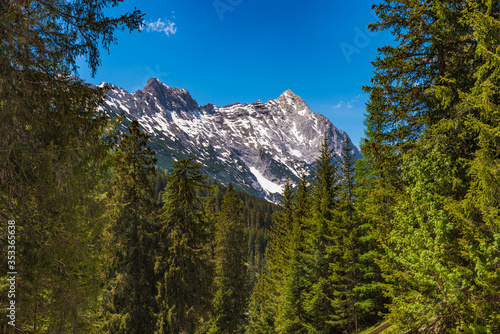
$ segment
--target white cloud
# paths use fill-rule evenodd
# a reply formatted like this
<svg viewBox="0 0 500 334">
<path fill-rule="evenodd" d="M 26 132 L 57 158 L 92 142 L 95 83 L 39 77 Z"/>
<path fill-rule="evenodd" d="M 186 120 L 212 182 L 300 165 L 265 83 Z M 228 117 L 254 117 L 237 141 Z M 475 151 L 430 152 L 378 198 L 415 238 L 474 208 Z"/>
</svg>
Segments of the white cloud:
<svg viewBox="0 0 500 334">
<path fill-rule="evenodd" d="M 156 21 L 148 22 L 144 21 L 142 29 L 146 30 L 146 32 L 164 32 L 167 36 L 174 35 L 177 31 L 177 27 L 175 27 L 175 23 L 168 20 L 164 21 L 163 22 L 161 18 Z"/>
<path fill-rule="evenodd" d="M 346 108 L 350 109 L 354 107 L 354 106 L 359 100 L 359 99 L 364 95 L 360 94 L 358 95 L 349 101 L 348 102 L 342 101 L 341 101 L 336 105 L 335 105 L 332 107 L 333 109 Z"/>
<path fill-rule="evenodd" d="M 333 106 L 333 109 L 337 109 L 342 107 L 344 105 L 344 101 L 340 101 L 336 106 Z"/>
</svg>

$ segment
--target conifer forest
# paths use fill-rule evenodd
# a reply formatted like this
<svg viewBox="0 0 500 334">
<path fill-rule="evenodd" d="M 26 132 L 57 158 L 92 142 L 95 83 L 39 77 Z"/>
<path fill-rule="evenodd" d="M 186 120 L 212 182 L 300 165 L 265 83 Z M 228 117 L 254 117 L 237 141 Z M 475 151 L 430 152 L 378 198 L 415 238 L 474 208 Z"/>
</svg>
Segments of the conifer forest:
<svg viewBox="0 0 500 334">
<path fill-rule="evenodd" d="M 368 329 L 387 323 L 385 333 L 500 333 L 500 0 L 382 0 L 373 6 L 377 16 L 369 26 L 372 31 L 391 31 L 395 42 L 378 49 L 371 80 L 363 89 L 369 96 L 364 120 L 365 136 L 361 144 L 363 158 L 355 161 L 352 142 L 345 141 L 341 156 L 334 154 L 325 135 L 312 174 L 302 176 L 298 185 L 288 181 L 277 205 L 240 191 L 231 184 L 216 183 L 203 173 L 196 156 L 175 162 L 169 170 L 160 169 L 146 134 L 135 119 L 124 132 L 118 130 L 121 118 L 111 118 L 102 107 L 107 87 L 89 85 L 76 76 L 76 59 L 83 57 L 94 74 L 99 70 L 101 53 L 116 42 L 116 31 L 139 31 L 145 14 L 138 10 L 110 17 L 104 9 L 121 5 L 121 0 L 0 0 L 0 239 L 2 247 L 0 293 L 0 333 L 218 334 L 329 333 L 369 333 Z"/>
</svg>

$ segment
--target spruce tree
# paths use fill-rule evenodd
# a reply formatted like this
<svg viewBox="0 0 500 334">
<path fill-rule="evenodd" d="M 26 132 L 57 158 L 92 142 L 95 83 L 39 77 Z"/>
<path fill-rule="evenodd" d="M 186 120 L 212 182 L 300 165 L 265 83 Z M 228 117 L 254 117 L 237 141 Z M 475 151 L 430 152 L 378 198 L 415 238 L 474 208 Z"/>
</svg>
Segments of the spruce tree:
<svg viewBox="0 0 500 334">
<path fill-rule="evenodd" d="M 276 334 L 276 324 L 275 322 L 277 293 L 270 272 L 267 267 L 263 271 L 259 278 L 259 279 L 252 292 L 250 300 L 249 311 L 249 323 L 246 332 L 248 334 Z"/>
<path fill-rule="evenodd" d="M 62 1 L 2 1 L 0 5 L 0 133 L 2 140 L 0 146 L 0 215 L 5 220 L 15 220 L 18 228 L 17 243 L 22 246 L 17 254 L 17 282 L 22 291 L 17 297 L 17 325 L 26 331 L 45 332 L 88 331 L 91 320 L 87 309 L 98 292 L 99 238 L 101 225 L 98 218 L 102 209 L 95 191 L 106 168 L 106 161 L 111 144 L 108 131 L 108 117 L 99 108 L 104 99 L 104 89 L 88 85 L 73 77 L 78 57 L 85 57 L 94 74 L 99 64 L 99 51 L 102 47 L 106 50 L 115 42 L 114 33 L 117 29 L 137 30 L 142 22 L 142 15 L 138 10 L 114 18 L 105 15 L 106 8 L 117 5 L 117 1 L 106 0 L 98 2 Z"/>
<path fill-rule="evenodd" d="M 207 317 L 211 300 L 210 291 L 211 282 L 210 254 L 205 251 L 209 235 L 203 213 L 203 206 L 196 192 L 201 187 L 205 187 L 206 176 L 201 173 L 201 164 L 193 162 L 195 157 L 184 160 L 176 161 L 173 166 L 166 192 L 163 210 L 161 217 L 162 221 L 158 235 L 160 247 L 155 266 L 155 273 L 159 275 L 158 292 L 156 298 L 159 308 L 157 318 L 157 334 L 171 333 L 190 332 L 196 328 L 200 320 Z"/>
<path fill-rule="evenodd" d="M 340 228 L 334 221 L 334 210 L 337 204 L 338 188 L 338 175 L 336 169 L 336 160 L 325 133 L 324 140 L 317 160 L 313 177 L 313 194 L 314 208 L 312 216 L 306 222 L 308 232 L 305 238 L 306 242 L 305 260 L 307 271 L 305 278 L 304 308 L 306 315 L 306 321 L 305 325 L 308 331 L 318 333 L 328 333 L 335 330 L 330 321 L 333 311 L 330 301 L 334 292 L 334 283 L 337 279 L 335 273 L 334 264 L 338 262 L 339 253 L 338 249 Z"/>
<path fill-rule="evenodd" d="M 294 195 L 292 203 L 292 225 L 288 235 L 288 242 L 287 250 L 289 258 L 284 267 L 284 275 L 278 287 L 279 295 L 279 303 L 276 318 L 276 325 L 277 333 L 306 333 L 307 331 L 305 324 L 306 320 L 306 313 L 304 309 L 304 295 L 306 284 L 305 279 L 306 272 L 304 255 L 305 245 L 305 219 L 311 213 L 310 202 L 310 198 L 308 182 L 304 174 L 300 180 Z"/>
<path fill-rule="evenodd" d="M 377 59 L 367 118 L 368 136 L 362 151 L 371 163 L 372 183 L 367 202 L 366 216 L 377 224 L 379 239 L 386 253 L 380 262 L 388 283 L 388 292 L 394 301 L 390 308 L 390 319 L 402 329 L 448 332 L 498 332 L 498 299 L 493 296 L 499 285 L 497 277 L 498 239 L 498 135 L 498 102 L 499 26 L 500 6 L 499 1 L 451 1 L 445 4 L 437 1 L 414 3 L 387 1 L 376 7 L 380 20 L 372 27 L 385 29 L 392 28 L 398 39 L 398 45 L 381 49 L 385 57 Z"/>
<path fill-rule="evenodd" d="M 293 216 L 294 224 L 299 224 L 302 226 L 302 230 L 305 229 L 305 219 L 311 215 L 312 209 L 311 186 L 306 174 L 303 174 L 299 180 L 295 194 L 293 203 L 294 207 Z"/>
<path fill-rule="evenodd" d="M 279 208 L 271 232 L 271 238 L 270 243 L 266 251 L 266 258 L 269 269 L 261 275 L 252 295 L 249 333 L 274 333 L 277 329 L 273 326 L 279 326 L 278 318 L 278 307 L 281 302 L 283 285 L 287 274 L 290 258 L 291 241 L 293 230 L 293 198 L 294 194 L 290 180 L 291 179 L 287 179 L 284 189 Z"/>
<path fill-rule="evenodd" d="M 471 77 L 464 73 L 469 73 L 474 61 L 472 50 L 475 46 L 475 42 L 461 16 L 466 10 L 466 2 L 460 0 L 444 2 L 438 1 L 385 1 L 373 6 L 379 20 L 368 27 L 374 31 L 391 30 L 397 43 L 379 48 L 379 54 L 373 63 L 375 70 L 370 85 L 363 88 L 370 95 L 365 122 L 367 135 L 361 146 L 363 157 L 369 164 L 373 174 L 370 195 L 365 202 L 365 212 L 378 231 L 381 240 L 385 240 L 390 230 L 394 206 L 406 186 L 401 175 L 404 154 L 411 154 L 413 149 L 417 149 L 419 138 L 425 130 L 442 119 L 452 119 L 454 114 L 453 108 L 458 102 L 458 88 L 472 85 Z M 451 93 L 451 98 L 445 105 L 439 102 L 444 91 L 434 90 L 443 83 L 446 87 L 446 92 Z"/>
<path fill-rule="evenodd" d="M 359 306 L 360 298 L 357 288 L 361 282 L 361 278 L 359 258 L 361 252 L 359 224 L 359 220 L 355 208 L 355 187 L 354 158 L 352 150 L 352 144 L 348 138 L 342 148 L 341 159 L 339 163 L 339 170 L 341 174 L 339 189 L 340 194 L 335 217 L 340 232 L 338 246 L 340 255 L 338 259 L 338 263 L 335 264 L 337 281 L 334 283 L 335 287 L 334 296 L 332 303 L 335 311 L 332 317 L 332 322 L 345 331 L 350 332 L 357 332 L 359 328 L 360 318 L 360 313 Z"/>
<path fill-rule="evenodd" d="M 223 199 L 221 211 L 218 215 L 215 236 L 215 275 L 214 280 L 215 292 L 213 302 L 213 319 L 209 333 L 236 333 L 241 332 L 246 321 L 245 316 L 247 309 L 249 290 L 247 272 L 246 268 L 247 246 L 244 229 L 245 223 L 242 210 L 242 206 L 234 190 L 232 183 L 229 183 Z"/>
<path fill-rule="evenodd" d="M 293 199 L 294 193 L 290 179 L 287 179 L 282 196 L 279 210 L 277 213 L 271 233 L 271 242 L 267 256 L 267 260 L 275 282 L 277 287 L 282 282 L 284 273 L 289 262 L 290 256 L 290 251 L 291 237 L 293 229 Z"/>
<path fill-rule="evenodd" d="M 148 140 L 149 136 L 140 130 L 138 121 L 134 119 L 128 129 L 128 133 L 121 134 L 117 150 L 113 155 L 113 171 L 112 188 L 108 194 L 111 199 L 109 205 L 116 207 L 116 212 L 111 216 L 113 220 L 107 230 L 111 253 L 107 260 L 109 264 L 105 302 L 105 314 L 106 320 L 103 330 L 109 333 L 138 333 L 153 332 L 155 328 L 155 318 L 156 304 L 155 300 L 156 284 L 154 272 L 154 251 L 157 245 L 154 241 L 155 225 L 155 212 L 153 179 L 155 175 L 155 163 L 154 152 L 148 146 Z"/>
<path fill-rule="evenodd" d="M 340 330 L 347 332 L 357 332 L 364 326 L 373 325 L 379 318 L 377 313 L 384 310 L 384 301 L 382 297 L 380 286 L 380 271 L 375 262 L 378 248 L 371 235 L 373 231 L 360 215 L 358 201 L 358 188 L 353 149 L 352 143 L 348 137 L 343 146 L 339 168 L 341 173 L 339 202 L 336 211 L 336 219 L 341 227 L 341 234 L 339 242 L 340 258 L 336 266 L 338 279 L 335 285 L 334 297 L 331 303 L 335 310 L 331 322 L 338 325 Z"/>
<path fill-rule="evenodd" d="M 442 146 L 422 147 L 418 154 L 413 156 L 404 177 L 413 185 L 408 187 L 404 198 L 399 201 L 395 209 L 395 217 L 389 238 L 385 244 L 386 256 L 383 263 L 383 268 L 389 285 L 388 290 L 392 298 L 390 319 L 402 330 L 406 330 L 423 328 L 427 331 L 451 331 L 460 321 L 459 309 L 464 297 L 462 288 L 464 283 L 460 274 L 459 254 L 461 249 L 454 225 L 445 209 L 441 196 L 452 187 L 453 179 L 448 172 L 453 169 L 452 160 L 441 151 Z"/>
<path fill-rule="evenodd" d="M 470 176 L 470 185 L 461 204 L 455 207 L 456 201 L 449 201 L 450 213 L 457 222 L 463 235 L 460 243 L 468 260 L 472 259 L 469 268 L 465 269 L 467 280 L 474 283 L 469 289 L 473 291 L 461 307 L 461 312 L 465 319 L 460 327 L 469 330 L 496 332 L 500 331 L 500 301 L 497 296 L 500 289 L 499 268 L 500 246 L 500 94 L 500 1 L 470 1 L 467 15 L 467 22 L 472 28 L 474 38 L 477 42 L 475 58 L 478 65 L 473 75 L 474 87 L 468 92 L 462 91 L 460 108 L 463 113 L 465 127 L 464 132 L 469 133 L 475 138 L 476 149 L 466 165 Z M 473 275 L 468 269 L 474 268 Z"/>
</svg>

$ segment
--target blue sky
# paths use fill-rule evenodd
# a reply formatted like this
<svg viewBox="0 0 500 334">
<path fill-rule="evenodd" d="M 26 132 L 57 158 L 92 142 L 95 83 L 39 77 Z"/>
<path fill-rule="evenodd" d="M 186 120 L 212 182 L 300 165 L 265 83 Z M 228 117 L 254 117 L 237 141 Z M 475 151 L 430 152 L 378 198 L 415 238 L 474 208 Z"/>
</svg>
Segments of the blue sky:
<svg viewBox="0 0 500 334">
<path fill-rule="evenodd" d="M 305 100 L 312 110 L 329 118 L 336 127 L 347 132 L 357 146 L 364 134 L 363 117 L 368 96 L 362 92 L 362 86 L 369 84 L 373 71 L 371 63 L 377 53 L 376 48 L 392 42 L 391 35 L 386 32 L 376 34 L 366 31 L 366 25 L 376 19 L 371 8 L 374 0 L 341 1 L 323 0 L 296 1 L 258 0 L 144 0 L 140 2 L 126 0 L 118 8 L 110 10 L 110 14 L 131 11 L 135 6 L 144 13 L 146 26 L 139 32 L 119 32 L 116 36 L 119 44 L 111 46 L 110 54 L 102 52 L 102 64 L 95 77 L 91 78 L 87 65 L 81 60 L 79 74 L 86 81 L 93 83 L 110 82 L 131 92 L 141 89 L 150 77 L 155 76 L 167 85 L 187 89 L 200 105 L 210 102 L 219 106 L 237 102 L 245 103 L 276 98 L 285 90 L 290 89 Z"/>
</svg>

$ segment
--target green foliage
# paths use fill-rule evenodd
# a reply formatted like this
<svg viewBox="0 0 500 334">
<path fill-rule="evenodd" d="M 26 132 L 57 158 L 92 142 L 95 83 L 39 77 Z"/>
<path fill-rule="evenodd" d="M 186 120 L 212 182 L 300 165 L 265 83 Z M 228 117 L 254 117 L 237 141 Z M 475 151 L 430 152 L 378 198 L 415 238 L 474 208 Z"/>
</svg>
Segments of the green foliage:
<svg viewBox="0 0 500 334">
<path fill-rule="evenodd" d="M 154 314 L 156 310 L 155 296 L 156 290 L 156 278 L 154 272 L 155 241 L 154 236 L 156 229 L 155 218 L 155 207 L 153 195 L 153 178 L 155 174 L 155 162 L 154 153 L 147 145 L 149 135 L 140 131 L 138 122 L 134 120 L 128 130 L 128 134 L 122 134 L 116 151 L 113 155 L 113 163 L 114 171 L 112 181 L 112 187 L 108 195 L 110 199 L 108 206 L 114 208 L 110 223 L 108 227 L 105 241 L 111 245 L 106 260 L 108 264 L 107 273 L 104 312 L 105 321 L 103 331 L 111 333 L 150 333 L 154 331 L 156 322 Z"/>
<path fill-rule="evenodd" d="M 211 327 L 209 333 L 234 333 L 241 332 L 246 319 L 245 314 L 247 307 L 249 292 L 248 279 L 245 261 L 248 254 L 246 244 L 244 229 L 245 222 L 243 217 L 242 206 L 231 183 L 227 187 L 222 204 L 222 209 L 218 216 L 215 235 L 215 276 L 214 280 L 215 288 L 215 294 L 213 302 L 213 318 Z"/>
<path fill-rule="evenodd" d="M 269 271 L 264 271 L 259 277 L 258 283 L 254 287 L 251 297 L 249 311 L 249 323 L 247 327 L 246 333 L 251 334 L 272 334 L 276 333 L 275 326 L 276 303 L 277 293 Z"/>
<path fill-rule="evenodd" d="M 366 195 L 358 190 L 356 180 L 365 179 L 367 175 L 356 177 L 352 145 L 348 140 L 345 144 L 341 162 L 337 165 L 331 148 L 325 138 L 311 182 L 303 175 L 295 190 L 288 181 L 285 186 L 279 211 L 275 217 L 275 224 L 271 232 L 270 247 L 266 253 L 269 269 L 261 277 L 252 295 L 248 333 L 325 333 L 338 332 L 353 333 L 363 326 L 373 324 L 380 320 L 378 313 L 384 310 L 384 299 L 381 292 L 381 273 L 374 261 L 380 256 L 373 235 L 373 229 L 359 213 L 360 205 L 357 201 L 358 192 L 364 200 Z"/>
<path fill-rule="evenodd" d="M 201 319 L 206 318 L 211 299 L 210 292 L 211 280 L 210 253 L 204 250 L 208 243 L 208 230 L 204 216 L 202 204 L 197 194 L 197 189 L 205 186 L 205 176 L 200 173 L 200 164 L 193 163 L 194 158 L 180 160 L 175 163 L 166 189 L 165 202 L 161 216 L 163 220 L 158 236 L 160 247 L 155 266 L 155 273 L 160 276 L 156 298 L 159 308 L 157 324 L 157 333 L 192 331 Z"/>
<path fill-rule="evenodd" d="M 18 325 L 24 329 L 40 333 L 88 330 L 93 319 L 86 311 L 94 302 L 98 287 L 97 276 L 99 261 L 98 235 L 102 225 L 99 219 L 102 208 L 94 193 L 106 168 L 108 150 L 110 146 L 107 116 L 98 109 L 103 101 L 103 90 L 85 84 L 69 76 L 75 68 L 76 57 L 86 56 L 94 72 L 99 62 L 99 40 L 106 49 L 112 41 L 114 30 L 123 28 L 138 29 L 143 17 L 138 11 L 114 19 L 103 15 L 103 8 L 118 4 L 114 1 L 88 2 L 45 1 L 2 1 L 0 8 L 0 133 L 2 137 L 0 160 L 0 215 L 4 221 L 16 219 L 18 243 L 17 262 L 17 283 L 23 292 L 15 297 L 18 304 L 17 315 Z M 2 290 L 1 308 L 5 309 L 5 294 Z M 0 233 L 6 236 L 3 224 Z M 3 246 L 7 241 L 2 237 Z"/>
<path fill-rule="evenodd" d="M 329 333 L 335 329 L 329 321 L 333 313 L 331 302 L 334 292 L 334 283 L 337 279 L 335 269 L 339 254 L 338 249 L 340 226 L 334 221 L 334 217 L 338 194 L 338 177 L 333 152 L 325 135 L 320 154 L 316 162 L 316 168 L 313 177 L 313 200 L 314 206 L 309 218 L 305 222 L 309 233 L 305 236 L 306 246 L 304 260 L 304 264 L 307 269 L 304 282 L 305 288 L 303 305 L 307 320 L 304 325 L 310 333 Z"/>
<path fill-rule="evenodd" d="M 305 247 L 305 234 L 306 232 L 305 219 L 310 211 L 310 187 L 304 174 L 300 180 L 291 202 L 291 206 L 286 209 L 292 215 L 290 229 L 287 236 L 288 242 L 286 249 L 288 253 L 288 259 L 284 266 L 285 270 L 284 274 L 278 285 L 278 292 L 280 295 L 278 309 L 276 317 L 276 327 L 278 333 L 301 333 L 306 332 L 305 322 L 306 320 L 306 314 L 304 308 L 304 295 L 306 284 L 305 277 L 306 273 L 304 253 Z M 285 187 L 284 197 L 286 197 L 287 192 Z"/>
<path fill-rule="evenodd" d="M 400 329 L 448 332 L 492 333 L 498 331 L 498 298 L 492 297 L 498 289 L 499 184 L 499 87 L 500 3 L 496 1 L 440 1 L 420 2 L 386 1 L 375 7 L 380 20 L 371 27 L 377 29 L 393 29 L 398 45 L 381 49 L 382 56 L 375 61 L 376 73 L 372 81 L 373 86 L 366 89 L 371 95 L 366 122 L 368 139 L 363 143 L 365 183 L 363 201 L 366 205 L 365 216 L 377 229 L 377 234 L 386 254 L 380 262 L 388 283 L 387 290 L 392 299 L 390 318 Z"/>
<path fill-rule="evenodd" d="M 446 328 L 447 322 L 451 324 L 458 319 L 449 319 L 456 315 L 457 306 L 461 298 L 463 282 L 455 268 L 456 254 L 459 248 L 454 233 L 454 226 L 443 208 L 443 204 L 435 193 L 440 190 L 451 186 L 450 180 L 446 175 L 453 168 L 449 158 L 439 152 L 438 147 L 428 154 L 423 153 L 413 157 L 405 176 L 412 185 L 408 187 L 406 197 L 399 202 L 395 209 L 395 217 L 390 237 L 384 245 L 387 255 L 386 260 L 391 268 L 384 267 L 385 271 L 391 273 L 386 276 L 389 283 L 393 283 L 389 288 L 393 302 L 391 306 L 391 316 L 394 321 L 405 324 L 405 329 L 425 327 L 429 330 Z"/>
<path fill-rule="evenodd" d="M 339 258 L 334 265 L 336 277 L 334 296 L 332 300 L 333 312 L 331 323 L 336 325 L 341 331 L 351 333 L 358 332 L 359 328 L 372 324 L 378 320 L 378 312 L 385 310 L 379 287 L 381 281 L 379 271 L 374 261 L 377 251 L 376 245 L 370 237 L 371 229 L 364 222 L 356 208 L 357 202 L 358 185 L 356 179 L 354 164 L 354 158 L 351 140 L 347 140 L 344 144 L 340 163 L 341 181 L 339 185 L 340 191 L 339 203 L 336 209 L 336 218 L 340 233 L 338 247 Z"/>
<path fill-rule="evenodd" d="M 303 240 L 302 229 L 302 219 L 298 218 L 296 214 L 296 205 L 297 201 L 291 187 L 289 179 L 285 185 L 282 201 L 281 209 L 276 217 L 276 223 L 272 233 L 272 247 L 268 255 L 268 259 L 273 276 L 276 291 L 279 296 L 277 300 L 277 307 L 275 319 L 276 329 L 276 333 L 298 333 L 303 330 L 304 312 L 302 305 L 303 279 L 303 255 L 301 252 Z"/>
</svg>

